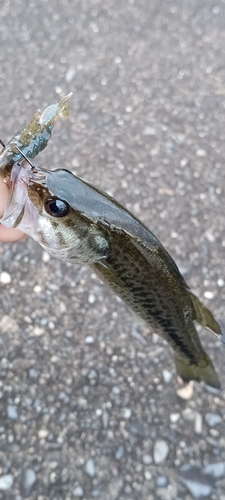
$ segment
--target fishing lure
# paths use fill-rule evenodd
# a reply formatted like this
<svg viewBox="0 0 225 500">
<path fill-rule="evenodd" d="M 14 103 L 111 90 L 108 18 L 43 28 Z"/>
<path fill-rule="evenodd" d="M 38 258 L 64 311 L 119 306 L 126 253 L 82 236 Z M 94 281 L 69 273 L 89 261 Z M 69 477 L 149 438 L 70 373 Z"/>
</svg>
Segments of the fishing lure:
<svg viewBox="0 0 225 500">
<path fill-rule="evenodd" d="M 24 156 L 28 158 L 35 158 L 41 151 L 45 149 L 51 136 L 53 127 L 57 119 L 60 117 L 66 118 L 69 114 L 70 110 L 67 100 L 72 96 L 72 92 L 62 99 L 59 103 L 48 106 L 43 113 L 37 111 L 33 116 L 27 126 L 27 127 L 17 132 L 15 136 L 5 145 L 1 142 L 4 147 L 0 155 L 0 171 L 4 172 L 5 170 L 9 168 L 17 161 L 21 160 Z"/>
</svg>

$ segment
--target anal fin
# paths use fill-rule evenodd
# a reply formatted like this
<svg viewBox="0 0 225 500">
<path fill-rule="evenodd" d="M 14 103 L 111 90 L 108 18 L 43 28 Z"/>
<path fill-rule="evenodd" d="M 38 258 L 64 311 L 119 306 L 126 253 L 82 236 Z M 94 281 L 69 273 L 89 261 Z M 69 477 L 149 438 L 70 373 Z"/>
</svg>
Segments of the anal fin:
<svg viewBox="0 0 225 500">
<path fill-rule="evenodd" d="M 221 341 L 224 337 L 224 335 L 219 324 L 215 319 L 213 315 L 207 307 L 203 305 L 199 299 L 193 294 L 189 291 L 194 311 L 194 315 L 193 319 L 216 335 L 220 337 Z"/>
</svg>

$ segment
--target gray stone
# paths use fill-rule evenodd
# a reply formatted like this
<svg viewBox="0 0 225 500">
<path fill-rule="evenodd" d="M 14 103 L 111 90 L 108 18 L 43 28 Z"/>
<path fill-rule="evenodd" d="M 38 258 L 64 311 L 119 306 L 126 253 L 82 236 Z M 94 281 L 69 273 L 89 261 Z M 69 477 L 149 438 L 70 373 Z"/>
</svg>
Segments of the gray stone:
<svg viewBox="0 0 225 500">
<path fill-rule="evenodd" d="M 149 471 L 145 471 L 144 474 L 145 479 L 148 481 L 150 481 L 152 478 L 152 473 Z"/>
<path fill-rule="evenodd" d="M 73 338 L 73 332 L 69 330 L 68 329 L 65 333 L 65 336 L 69 339 Z"/>
<path fill-rule="evenodd" d="M 216 479 L 214 480 L 221 478 L 225 476 L 225 462 L 217 462 L 219 463 L 214 463 L 206 465 L 203 470 L 204 474 L 208 474 L 213 476 Z"/>
<path fill-rule="evenodd" d="M 132 337 L 136 339 L 142 343 L 142 345 L 147 345 L 147 341 L 144 338 L 138 331 L 138 325 L 136 324 L 134 324 L 131 330 L 131 333 Z"/>
<path fill-rule="evenodd" d="M 97 372 L 93 369 L 91 370 L 90 371 L 88 375 L 88 378 L 91 380 L 97 378 Z"/>
<path fill-rule="evenodd" d="M 119 395 L 121 393 L 121 389 L 119 388 L 120 387 L 114 386 L 112 390 L 113 394 L 115 395 Z"/>
<path fill-rule="evenodd" d="M 115 454 L 116 461 L 117 459 L 118 461 L 122 459 L 124 455 L 124 448 L 123 446 L 119 446 Z"/>
<path fill-rule="evenodd" d="M 192 495 L 195 499 L 199 499 L 207 497 L 211 494 L 214 484 L 214 478 L 210 475 L 204 474 L 200 468 L 196 466 L 192 466 L 186 465 L 188 466 L 183 466 L 180 470 L 180 480 L 188 489 Z"/>
<path fill-rule="evenodd" d="M 158 476 L 156 480 L 157 487 L 164 488 L 167 486 L 168 482 L 167 477 L 165 476 Z"/>
<path fill-rule="evenodd" d="M 169 447 L 165 440 L 158 440 L 155 442 L 153 454 L 155 464 L 159 464 L 165 461 L 169 453 Z"/>
<path fill-rule="evenodd" d="M 211 427 L 213 427 L 221 423 L 222 421 L 222 417 L 219 415 L 215 413 L 207 413 L 205 416 L 205 420 L 207 424 Z"/>
<path fill-rule="evenodd" d="M 12 405 L 8 405 L 7 408 L 7 414 L 8 418 L 12 420 L 16 420 L 18 419 L 18 415 L 16 407 Z"/>
<path fill-rule="evenodd" d="M 172 372 L 171 372 L 167 370 L 163 370 L 163 378 L 165 383 L 169 383 L 171 380 L 173 376 Z"/>
<path fill-rule="evenodd" d="M 26 498 L 30 496 L 34 488 L 36 481 L 36 474 L 34 470 L 30 468 L 28 468 L 23 471 L 20 484 L 20 492 L 23 497 Z"/>
<path fill-rule="evenodd" d="M 80 487 L 82 486 L 76 486 L 78 487 L 74 488 L 73 492 L 73 496 L 78 497 L 82 497 L 84 493 L 82 488 Z"/>
<path fill-rule="evenodd" d="M 124 419 L 130 419 L 132 414 L 132 410 L 129 408 L 123 408 L 122 411 L 122 415 Z"/>
<path fill-rule="evenodd" d="M 38 371 L 36 369 L 32 368 L 30 368 L 28 374 L 29 372 L 29 378 L 32 379 L 37 379 L 38 375 Z"/>
<path fill-rule="evenodd" d="M 89 337 L 88 335 L 85 339 L 85 343 L 88 344 L 93 344 L 95 339 L 94 338 L 94 337 L 89 335 Z"/>
<path fill-rule="evenodd" d="M 12 474 L 7 474 L 0 477 L 0 489 L 1 491 L 5 491 L 10 490 L 14 482 L 14 478 Z"/>
<path fill-rule="evenodd" d="M 143 462 L 143 464 L 148 465 L 152 464 L 153 460 L 151 455 L 145 454 L 147 455 L 144 455 L 142 460 Z"/>
<path fill-rule="evenodd" d="M 92 490 L 91 495 L 94 499 L 95 498 L 99 497 L 100 493 L 101 492 L 97 489 L 93 489 L 95 490 Z"/>
<path fill-rule="evenodd" d="M 102 416 L 102 420 L 103 426 L 106 430 L 107 429 L 109 424 L 109 414 L 107 412 L 103 412 Z"/>
<path fill-rule="evenodd" d="M 95 475 L 95 467 L 94 460 L 92 459 L 88 459 L 85 465 L 85 468 L 84 469 L 87 474 L 91 477 L 94 477 Z"/>
<path fill-rule="evenodd" d="M 127 427 L 128 432 L 137 437 L 144 439 L 146 436 L 145 430 L 143 424 L 137 421 L 133 421 L 128 424 L 127 423 L 126 429 Z"/>
<path fill-rule="evenodd" d="M 202 430 L 202 419 L 203 421 L 202 415 L 198 412 L 196 412 L 195 419 L 194 430 L 197 434 L 201 434 Z"/>
</svg>

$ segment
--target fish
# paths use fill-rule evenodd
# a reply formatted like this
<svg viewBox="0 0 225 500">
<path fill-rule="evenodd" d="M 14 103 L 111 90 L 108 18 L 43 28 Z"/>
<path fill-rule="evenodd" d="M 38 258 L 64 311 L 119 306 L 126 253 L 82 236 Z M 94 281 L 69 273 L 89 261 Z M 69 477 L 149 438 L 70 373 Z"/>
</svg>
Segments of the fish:
<svg viewBox="0 0 225 500">
<path fill-rule="evenodd" d="M 17 228 L 29 235 L 54 257 L 70 263 L 85 263 L 117 295 L 126 303 L 128 307 L 156 333 L 168 342 L 174 352 L 174 357 L 177 373 L 185 383 L 191 380 L 202 381 L 216 389 L 220 389 L 220 381 L 210 358 L 203 348 L 196 329 L 195 321 L 213 333 L 223 341 L 223 333 L 219 324 L 210 311 L 191 291 L 173 259 L 156 236 L 133 214 L 108 194 L 65 169 L 48 170 L 35 164 L 31 164 L 26 157 L 11 163 L 10 177 L 8 168 L 0 168 L 0 174 L 6 181 L 10 191 L 9 203 L 0 222 L 7 227 Z"/>
</svg>

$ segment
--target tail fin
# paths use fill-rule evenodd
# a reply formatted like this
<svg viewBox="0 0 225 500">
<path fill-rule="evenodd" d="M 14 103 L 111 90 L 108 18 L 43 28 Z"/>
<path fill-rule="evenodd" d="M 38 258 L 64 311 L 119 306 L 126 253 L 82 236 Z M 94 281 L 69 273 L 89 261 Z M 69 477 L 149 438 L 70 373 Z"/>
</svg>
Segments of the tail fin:
<svg viewBox="0 0 225 500">
<path fill-rule="evenodd" d="M 193 318 L 195 320 L 204 327 L 208 329 L 217 336 L 223 341 L 224 337 L 220 326 L 217 322 L 208 308 L 204 306 L 196 296 L 190 292 L 189 292 L 195 314 Z"/>
<path fill-rule="evenodd" d="M 175 362 L 178 375 L 186 382 L 193 380 L 199 381 L 204 381 L 208 385 L 220 390 L 221 385 L 212 363 L 210 359 L 206 353 L 203 353 L 199 359 L 196 365 L 188 364 L 188 362 L 178 355 L 175 355 Z"/>
</svg>

